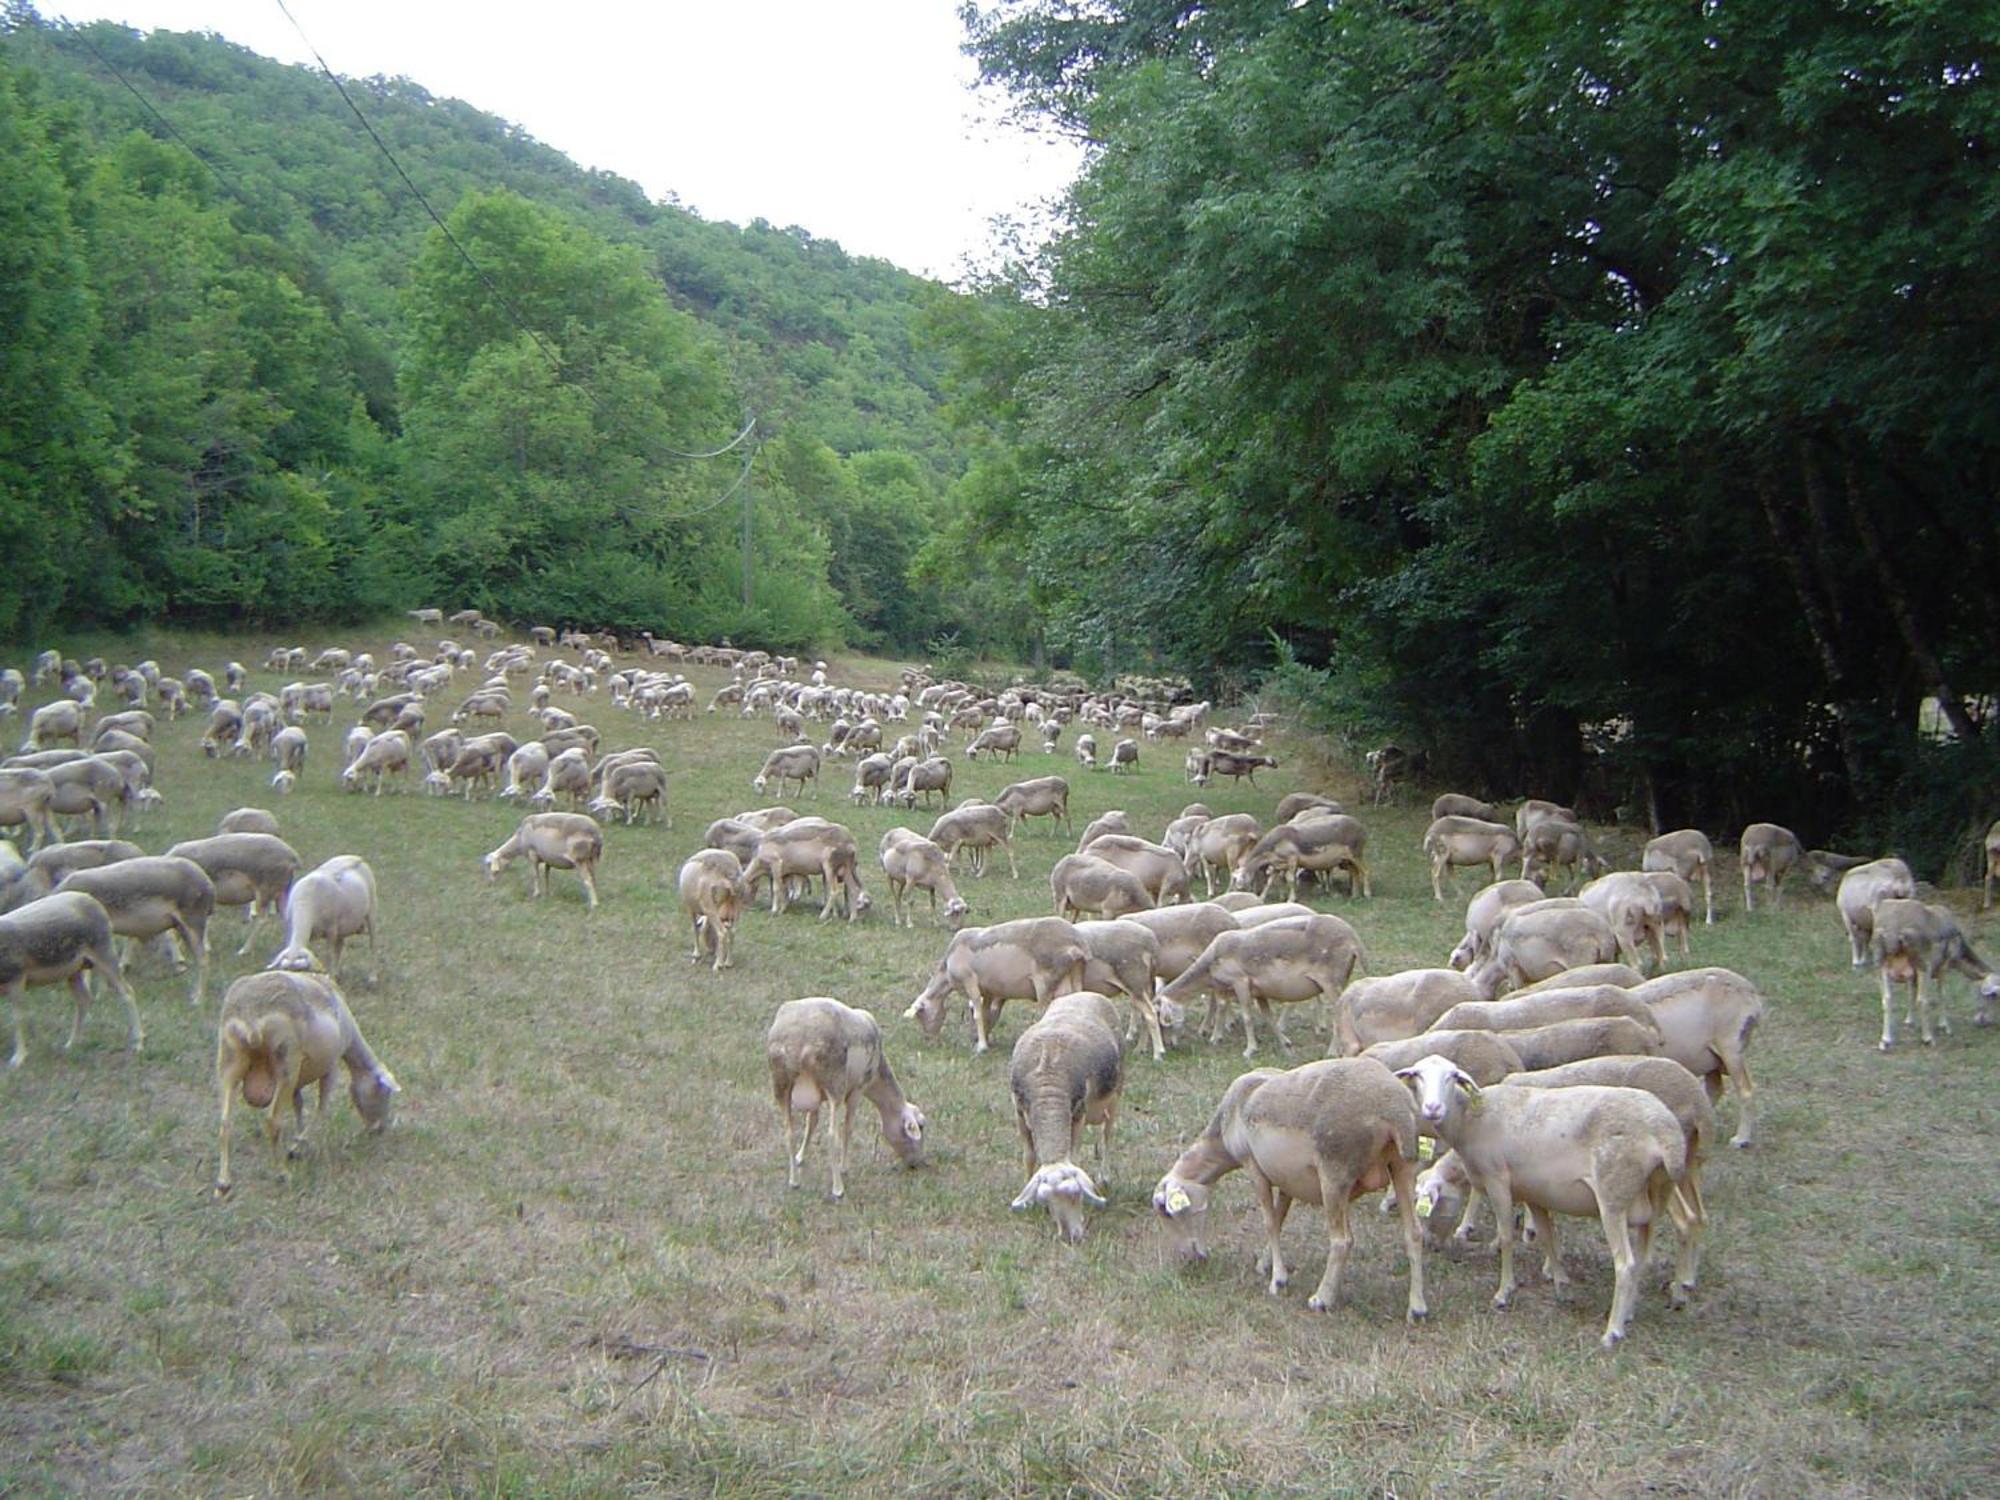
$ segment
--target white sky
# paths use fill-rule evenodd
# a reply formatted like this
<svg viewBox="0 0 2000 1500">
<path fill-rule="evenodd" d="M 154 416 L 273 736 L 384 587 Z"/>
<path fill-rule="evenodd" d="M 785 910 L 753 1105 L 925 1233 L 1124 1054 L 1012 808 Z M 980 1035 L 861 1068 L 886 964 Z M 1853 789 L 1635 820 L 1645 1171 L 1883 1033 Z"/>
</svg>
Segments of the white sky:
<svg viewBox="0 0 2000 1500">
<path fill-rule="evenodd" d="M 1059 193 L 1076 171 L 1079 153 L 1066 143 L 1035 139 L 1002 123 L 1000 99 L 975 93 L 953 0 L 544 0 L 286 0 L 293 14 L 334 71 L 346 78 L 396 74 L 514 122 L 580 163 L 634 179 L 655 199 L 675 198 L 707 219 L 744 223 L 759 216 L 947 281 L 987 259 L 994 216 L 1037 218 L 1035 206 Z M 311 65 L 311 56 L 273 0 L 39 0 L 46 19 L 115 20 L 142 30 L 212 31 L 265 56 Z"/>
</svg>

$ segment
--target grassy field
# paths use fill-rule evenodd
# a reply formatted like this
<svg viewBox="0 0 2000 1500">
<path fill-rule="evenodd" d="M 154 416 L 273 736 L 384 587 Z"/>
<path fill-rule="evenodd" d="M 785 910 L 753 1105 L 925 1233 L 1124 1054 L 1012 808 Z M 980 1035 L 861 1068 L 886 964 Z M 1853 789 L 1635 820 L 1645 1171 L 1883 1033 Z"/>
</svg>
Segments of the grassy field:
<svg viewBox="0 0 2000 1500">
<path fill-rule="evenodd" d="M 1964 981 L 1952 982 L 1957 1029 L 1937 1047 L 1879 1056 L 1873 977 L 1852 971 L 1831 903 L 1796 894 L 1781 913 L 1744 916 L 1731 886 L 1719 926 L 1696 930 L 1696 961 L 1740 969 L 1770 1002 L 1751 1056 L 1762 1091 L 1758 1145 L 1710 1166 L 1711 1244 L 1692 1309 L 1668 1313 L 1657 1270 L 1621 1352 L 1597 1350 L 1611 1279 L 1599 1231 L 1578 1223 L 1566 1239 L 1576 1287 L 1559 1299 L 1538 1279 L 1496 1315 L 1490 1252 L 1429 1258 L 1431 1320 L 1406 1328 L 1399 1234 L 1367 1205 L 1341 1309 L 1307 1313 L 1325 1242 L 1317 1213 L 1291 1217 L 1292 1292 L 1270 1299 L 1251 1265 L 1262 1229 L 1241 1174 L 1218 1186 L 1210 1262 L 1181 1270 L 1151 1220 L 1150 1188 L 1243 1065 L 1235 1045 L 1131 1058 L 1107 1206 L 1075 1249 L 1053 1240 L 1047 1217 L 1007 1211 L 1024 1177 L 1004 1071 L 1027 1012 L 1009 1007 L 994 1052 L 974 1059 L 961 1007 L 935 1046 L 899 1017 L 945 944 L 939 929 L 893 930 L 873 850 L 886 827 L 931 817 L 848 806 L 842 779 L 795 804 L 852 826 L 878 906 L 861 924 L 817 924 L 812 906 L 745 918 L 733 973 L 692 968 L 671 881 L 711 818 L 763 803 L 748 782 L 774 735 L 764 719 L 642 725 L 597 699 L 586 706 L 610 748 L 650 742 L 674 769 L 672 829 L 610 827 L 596 914 L 567 875 L 537 904 L 521 866 L 489 886 L 478 861 L 518 820 L 506 803 L 340 794 L 338 742 L 352 716 L 318 729 L 298 793 L 275 802 L 266 764 L 203 759 L 195 719 L 160 727 L 158 783 L 168 800 L 134 835 L 149 849 L 208 832 L 230 807 L 272 805 L 305 861 L 364 854 L 383 891 L 382 982 L 366 985 L 365 948 L 349 950 L 348 999 L 405 1091 L 395 1131 L 368 1138 L 340 1092 L 316 1148 L 287 1185 L 239 1117 L 236 1194 L 215 1203 L 214 1001 L 281 942 L 271 929 L 239 960 L 237 918 L 218 921 L 213 992 L 200 1013 L 151 957 L 133 966 L 149 1042 L 131 1058 L 115 1000 L 93 1009 L 76 1052 L 63 1055 L 67 999 L 29 992 L 30 1057 L 0 1084 L 0 1494 L 1103 1494 L 2000 1494 L 2000 1037 L 1968 1025 Z M 762 1038 L 778 1003 L 817 992 L 874 1010 L 903 1084 L 930 1116 L 930 1165 L 898 1169 L 863 1109 L 845 1203 L 830 1204 L 817 1145 L 802 1190 L 788 1193 Z M 1364 935 L 1374 973 L 1440 962 L 1459 932 L 1463 900 L 1434 905 L 1418 850 L 1425 809 L 1368 809 L 1375 899 L 1326 898 Z M 1138 775 L 1116 778 L 1028 754 L 1017 767 L 958 762 L 960 796 L 1054 769 L 1071 777 L 1075 824 L 1116 805 L 1153 837 L 1190 797 L 1175 752 L 1150 750 Z M 1048 866 L 1072 844 L 1042 821 L 1021 838 L 1022 875 L 964 882 L 975 922 L 1046 912 Z M 181 637 L 65 644 L 178 668 L 261 662 L 268 640 Z M 1260 814 L 1300 786 L 1353 793 L 1289 744 L 1268 786 L 1212 789 L 1215 809 Z M 1605 831 L 1619 864 L 1636 864 L 1637 832 Z M 842 679 L 887 683 L 893 668 L 855 661 Z"/>
</svg>

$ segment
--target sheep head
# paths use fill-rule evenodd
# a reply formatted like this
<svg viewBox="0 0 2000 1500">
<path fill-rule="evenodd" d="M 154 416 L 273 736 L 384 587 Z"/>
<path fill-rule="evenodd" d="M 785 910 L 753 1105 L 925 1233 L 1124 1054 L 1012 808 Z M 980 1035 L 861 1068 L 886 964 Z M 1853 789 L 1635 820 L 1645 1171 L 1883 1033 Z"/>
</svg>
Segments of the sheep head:
<svg viewBox="0 0 2000 1500">
<path fill-rule="evenodd" d="M 1017 1212 L 1035 1206 L 1047 1206 L 1055 1222 L 1058 1235 L 1068 1244 L 1080 1243 L 1084 1236 L 1083 1204 L 1102 1207 L 1107 1203 L 1083 1168 L 1072 1162 L 1059 1162 L 1039 1167 L 1010 1207 Z"/>
<path fill-rule="evenodd" d="M 1207 1260 L 1207 1250 L 1202 1238 L 1211 1196 L 1210 1186 L 1187 1181 L 1170 1172 L 1161 1179 L 1153 1194 L 1153 1205 L 1166 1229 L 1176 1253 L 1184 1261 Z"/>
<path fill-rule="evenodd" d="M 1447 1136 L 1449 1126 L 1457 1119 L 1462 1099 L 1465 1107 L 1478 1108 L 1481 1092 L 1475 1080 L 1447 1058 L 1433 1053 L 1409 1067 L 1400 1070 L 1395 1074 L 1410 1090 L 1416 1102 L 1420 1128 L 1426 1133 Z"/>
</svg>

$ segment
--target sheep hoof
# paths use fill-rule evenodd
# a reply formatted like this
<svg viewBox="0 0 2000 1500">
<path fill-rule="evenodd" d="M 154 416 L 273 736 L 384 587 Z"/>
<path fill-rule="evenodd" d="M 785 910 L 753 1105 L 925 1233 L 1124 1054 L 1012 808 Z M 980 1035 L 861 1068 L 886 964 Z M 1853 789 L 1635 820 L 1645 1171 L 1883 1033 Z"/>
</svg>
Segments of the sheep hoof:
<svg viewBox="0 0 2000 1500">
<path fill-rule="evenodd" d="M 1307 1302 L 1308 1310 L 1317 1313 L 1322 1313 L 1331 1311 L 1334 1304 L 1332 1298 L 1323 1298 L 1316 1292 Z"/>
<path fill-rule="evenodd" d="M 1677 1283 L 1670 1285 L 1668 1292 L 1668 1306 L 1674 1310 L 1684 1310 L 1689 1306 L 1690 1300 L 1691 1288 Z"/>
<path fill-rule="evenodd" d="M 1879 1050 L 1885 1054 L 1890 1052 L 1893 1047 L 1893 1043 L 1886 1038 L 1878 1043 Z"/>
<path fill-rule="evenodd" d="M 212 1185 L 212 1196 L 219 1201 L 227 1198 L 233 1190 L 233 1183 L 219 1180 Z"/>
<path fill-rule="evenodd" d="M 1509 1310 L 1511 1302 L 1511 1292 L 1496 1293 L 1492 1300 L 1492 1306 L 1495 1311 L 1504 1312 Z"/>
<path fill-rule="evenodd" d="M 1406 1313 L 1406 1322 L 1413 1325 L 1428 1320 L 1428 1308 L 1426 1304 L 1418 1303 L 1410 1306 Z"/>
<path fill-rule="evenodd" d="M 1615 1351 L 1624 1338 L 1622 1331 L 1607 1331 L 1603 1336 L 1600 1342 L 1601 1348 L 1607 1352 Z"/>
</svg>

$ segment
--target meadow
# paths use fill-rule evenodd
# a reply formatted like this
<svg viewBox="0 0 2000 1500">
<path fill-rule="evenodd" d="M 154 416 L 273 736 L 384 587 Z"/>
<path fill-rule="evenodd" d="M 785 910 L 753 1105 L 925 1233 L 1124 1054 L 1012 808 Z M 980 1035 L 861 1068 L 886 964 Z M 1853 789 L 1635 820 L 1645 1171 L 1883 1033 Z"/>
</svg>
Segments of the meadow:
<svg viewBox="0 0 2000 1500">
<path fill-rule="evenodd" d="M 934 812 L 850 806 L 842 764 L 794 806 L 850 825 L 876 906 L 860 923 L 816 922 L 814 903 L 744 918 L 731 971 L 693 967 L 672 879 L 710 819 L 767 802 L 749 782 L 774 737 L 768 718 L 640 722 L 596 695 L 580 711 L 612 748 L 651 743 L 672 769 L 671 828 L 609 826 L 596 913 L 565 872 L 538 903 L 522 865 L 488 884 L 479 861 L 519 820 L 511 804 L 339 790 L 339 743 L 354 710 L 311 730 L 311 759 L 295 795 L 274 797 L 267 762 L 204 759 L 199 716 L 159 725 L 157 784 L 167 800 L 130 835 L 155 852 L 244 805 L 270 806 L 308 867 L 340 852 L 366 856 L 382 890 L 381 980 L 351 945 L 343 986 L 361 1027 L 404 1087 L 395 1129 L 367 1137 L 339 1088 L 315 1147 L 285 1182 L 239 1111 L 234 1195 L 215 1201 L 214 1015 L 222 988 L 280 946 L 271 923 L 243 958 L 236 914 L 219 918 L 205 1006 L 148 954 L 132 964 L 148 1044 L 128 1056 L 120 1007 L 107 995 L 66 1055 L 67 995 L 28 992 L 29 1058 L 0 1088 L 0 1495 L 1385 1494 L 1989 1495 L 2000 1491 L 2000 1035 L 1971 1026 L 1964 980 L 1952 980 L 1950 1037 L 1881 1056 L 1874 976 L 1853 970 L 1830 901 L 1794 887 L 1781 910 L 1746 916 L 1726 857 L 1716 927 L 1695 929 L 1695 961 L 1737 968 L 1769 1003 L 1750 1055 L 1760 1086 L 1759 1143 L 1710 1163 L 1711 1239 L 1692 1307 L 1667 1311 L 1659 1256 L 1624 1348 L 1599 1351 L 1611 1269 L 1595 1225 L 1569 1229 L 1570 1292 L 1529 1280 L 1509 1313 L 1494 1313 L 1491 1251 L 1427 1257 L 1431 1319 L 1406 1327 L 1400 1234 L 1364 1203 L 1343 1306 L 1325 1316 L 1305 1310 L 1326 1243 L 1316 1212 L 1291 1216 L 1292 1290 L 1272 1299 L 1252 1267 L 1262 1227 L 1243 1176 L 1219 1184 L 1207 1263 L 1177 1265 L 1152 1219 L 1150 1189 L 1243 1066 L 1239 1042 L 1130 1057 L 1108 1191 L 1080 1247 L 1058 1243 L 1046 1215 L 1008 1212 L 1024 1176 L 1005 1067 L 1028 1010 L 1008 1006 L 992 1053 L 974 1058 L 962 1006 L 933 1045 L 900 1016 L 945 946 L 939 927 L 893 928 L 874 848 L 895 823 L 927 829 Z M 1370 827 L 1374 899 L 1313 898 L 1356 924 L 1375 974 L 1444 960 L 1475 882 L 1436 905 L 1418 847 L 1429 803 L 1366 808 L 1352 779 L 1281 735 L 1279 771 L 1196 794 L 1173 747 L 1148 747 L 1135 775 L 1084 772 L 1067 756 L 956 764 L 955 799 L 1054 770 L 1071 779 L 1074 825 L 1115 806 L 1152 838 L 1191 799 L 1265 818 L 1290 789 L 1343 795 Z M 927 1166 L 900 1169 L 862 1108 L 844 1203 L 828 1202 L 821 1143 L 789 1192 L 762 1038 L 780 1002 L 825 993 L 874 1010 L 902 1084 L 929 1116 Z M 1074 841 L 1039 819 L 1017 838 L 1022 872 L 961 881 L 975 923 L 1048 911 L 1047 869 Z M 174 635 L 64 641 L 67 652 L 216 670 L 234 656 L 273 691 L 287 678 L 258 670 L 272 638 Z M 839 660 L 836 681 L 888 686 L 895 663 Z M 1636 866 L 1641 831 L 1601 829 L 1615 865 Z M 1973 892 L 1951 892 L 1979 946 L 1996 946 Z M 386 651 L 389 630 L 299 640 Z M 1325 1046 L 1295 1017 L 1299 1062 Z M 692 670 L 703 703 L 726 674 Z"/>
</svg>

